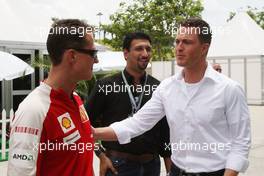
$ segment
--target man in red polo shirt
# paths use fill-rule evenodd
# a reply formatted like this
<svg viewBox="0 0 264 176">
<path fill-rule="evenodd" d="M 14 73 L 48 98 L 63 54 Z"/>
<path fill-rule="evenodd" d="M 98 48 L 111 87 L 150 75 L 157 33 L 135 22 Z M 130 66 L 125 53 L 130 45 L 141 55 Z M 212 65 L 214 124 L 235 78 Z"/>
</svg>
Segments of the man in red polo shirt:
<svg viewBox="0 0 264 176">
<path fill-rule="evenodd" d="M 49 53 L 52 65 L 48 78 L 41 83 L 38 87 L 29 94 L 19 106 L 12 123 L 8 169 L 8 176 L 18 176 L 56 176 L 60 175 L 67 176 L 93 176 L 93 170 L 92 166 L 93 156 L 94 141 L 89 120 L 81 99 L 74 91 L 78 81 L 91 79 L 93 64 L 98 62 L 90 26 L 82 21 L 70 19 L 60 20 L 55 21 L 50 30 L 47 41 L 47 49 Z"/>
</svg>

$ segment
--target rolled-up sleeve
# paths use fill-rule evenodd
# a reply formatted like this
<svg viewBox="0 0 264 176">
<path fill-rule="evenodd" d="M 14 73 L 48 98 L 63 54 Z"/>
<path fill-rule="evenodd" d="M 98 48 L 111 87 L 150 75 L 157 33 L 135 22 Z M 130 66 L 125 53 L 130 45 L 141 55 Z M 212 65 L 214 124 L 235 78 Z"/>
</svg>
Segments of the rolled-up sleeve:
<svg viewBox="0 0 264 176">
<path fill-rule="evenodd" d="M 245 172 L 248 167 L 249 163 L 248 159 L 249 151 L 251 143 L 251 134 L 250 125 L 249 112 L 246 100 L 244 93 L 242 89 L 239 85 L 232 85 L 232 87 L 228 90 L 230 90 L 227 94 L 226 98 L 227 102 L 226 106 L 227 110 L 226 113 L 229 126 L 230 134 L 232 139 L 231 144 L 231 150 L 228 156 L 226 164 L 226 168 L 227 168 L 240 172 Z"/>
<path fill-rule="evenodd" d="M 117 137 L 120 144 L 125 144 L 130 142 L 132 138 L 142 134 L 146 131 L 150 130 L 165 114 L 164 107 L 162 101 L 162 97 L 160 91 L 160 85 L 153 93 L 152 98 L 132 117 L 126 119 L 120 122 L 117 122 L 110 125 L 110 126 L 114 131 Z"/>
</svg>

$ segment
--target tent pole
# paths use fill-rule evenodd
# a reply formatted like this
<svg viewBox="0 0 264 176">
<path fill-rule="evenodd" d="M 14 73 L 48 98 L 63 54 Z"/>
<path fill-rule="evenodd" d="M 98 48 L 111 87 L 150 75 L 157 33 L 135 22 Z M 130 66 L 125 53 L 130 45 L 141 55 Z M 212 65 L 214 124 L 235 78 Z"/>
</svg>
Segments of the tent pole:
<svg viewBox="0 0 264 176">
<path fill-rule="evenodd" d="M 248 99 L 247 84 L 247 58 L 246 57 L 243 59 L 244 63 L 244 89 L 247 101 Z"/>
<path fill-rule="evenodd" d="M 261 55 L 260 59 L 261 59 L 260 63 L 261 61 L 261 105 L 264 105 L 264 55 Z"/>
<path fill-rule="evenodd" d="M 231 60 L 232 59 L 228 58 L 228 77 L 231 78 Z"/>
</svg>

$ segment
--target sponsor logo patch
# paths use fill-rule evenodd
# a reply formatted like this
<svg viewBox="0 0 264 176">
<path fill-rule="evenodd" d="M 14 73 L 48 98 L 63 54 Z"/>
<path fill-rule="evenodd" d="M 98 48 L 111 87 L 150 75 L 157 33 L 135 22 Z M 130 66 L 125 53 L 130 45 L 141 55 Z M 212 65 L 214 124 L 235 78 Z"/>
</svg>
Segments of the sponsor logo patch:
<svg viewBox="0 0 264 176">
<path fill-rule="evenodd" d="M 62 120 L 62 126 L 67 129 L 69 129 L 71 126 L 71 122 L 68 117 L 63 117 Z"/>
<path fill-rule="evenodd" d="M 69 114 L 70 113 L 66 113 L 58 117 L 57 118 L 62 130 L 63 130 L 64 133 L 66 133 L 70 131 L 75 128 L 75 126 Z"/>
<path fill-rule="evenodd" d="M 29 154 L 24 154 L 14 153 L 13 155 L 13 159 L 21 160 L 26 161 L 33 161 L 33 155 Z"/>
<path fill-rule="evenodd" d="M 63 138 L 63 142 L 69 144 L 71 144 L 77 141 L 77 140 L 81 138 L 81 137 L 78 130 L 76 130 L 76 131 L 67 136 Z"/>
<path fill-rule="evenodd" d="M 17 126 L 15 127 L 14 128 L 14 132 L 17 133 L 25 133 L 34 135 L 38 135 L 39 129 L 33 128 L 31 127 Z"/>
<path fill-rule="evenodd" d="M 36 161 L 37 152 L 32 150 L 28 150 L 12 148 L 14 149 L 10 151 L 9 159 L 9 163 L 10 161 L 11 165 L 13 165 L 17 167 L 31 168 L 35 163 Z"/>
<path fill-rule="evenodd" d="M 79 109 L 82 123 L 83 123 L 89 120 L 89 118 L 85 109 L 83 105 L 82 105 L 78 107 L 80 108 Z"/>
</svg>

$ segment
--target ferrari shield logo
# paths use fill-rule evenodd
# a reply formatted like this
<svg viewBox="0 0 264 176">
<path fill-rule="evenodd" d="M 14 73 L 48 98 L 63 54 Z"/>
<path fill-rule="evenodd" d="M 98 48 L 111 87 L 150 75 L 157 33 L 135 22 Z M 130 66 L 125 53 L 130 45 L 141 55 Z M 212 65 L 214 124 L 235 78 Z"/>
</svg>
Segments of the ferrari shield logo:
<svg viewBox="0 0 264 176">
<path fill-rule="evenodd" d="M 80 114 L 82 123 L 83 123 L 89 120 L 87 113 L 83 105 L 79 107 Z"/>
</svg>

